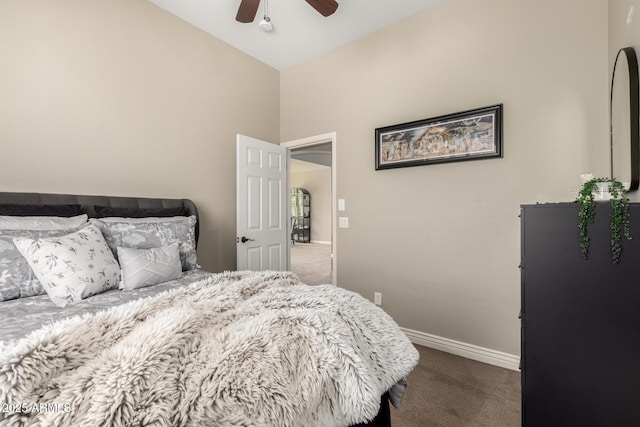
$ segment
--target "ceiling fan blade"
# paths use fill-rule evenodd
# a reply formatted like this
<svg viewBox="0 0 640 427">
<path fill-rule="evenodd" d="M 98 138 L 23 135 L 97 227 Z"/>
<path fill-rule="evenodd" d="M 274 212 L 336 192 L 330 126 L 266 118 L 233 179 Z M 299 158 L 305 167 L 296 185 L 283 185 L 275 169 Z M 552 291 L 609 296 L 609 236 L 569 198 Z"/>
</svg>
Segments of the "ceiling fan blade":
<svg viewBox="0 0 640 427">
<path fill-rule="evenodd" d="M 242 0 L 238 9 L 236 17 L 236 21 L 243 23 L 253 22 L 259 6 L 260 0 Z"/>
<path fill-rule="evenodd" d="M 335 12 L 338 7 L 338 3 L 334 0 L 306 0 L 308 4 L 312 6 L 315 9 L 322 15 L 326 17 L 331 15 Z"/>
</svg>

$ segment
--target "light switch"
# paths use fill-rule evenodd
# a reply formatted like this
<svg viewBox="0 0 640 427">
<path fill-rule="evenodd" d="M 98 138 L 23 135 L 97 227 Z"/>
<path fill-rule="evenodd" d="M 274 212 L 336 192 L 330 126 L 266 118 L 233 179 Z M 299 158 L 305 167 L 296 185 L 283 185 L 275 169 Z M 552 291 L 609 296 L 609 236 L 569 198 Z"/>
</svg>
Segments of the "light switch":
<svg viewBox="0 0 640 427">
<path fill-rule="evenodd" d="M 345 211 L 345 199 L 338 199 L 338 211 Z"/>
<path fill-rule="evenodd" d="M 339 217 L 339 228 L 348 228 L 349 226 L 349 218 L 347 217 Z"/>
</svg>

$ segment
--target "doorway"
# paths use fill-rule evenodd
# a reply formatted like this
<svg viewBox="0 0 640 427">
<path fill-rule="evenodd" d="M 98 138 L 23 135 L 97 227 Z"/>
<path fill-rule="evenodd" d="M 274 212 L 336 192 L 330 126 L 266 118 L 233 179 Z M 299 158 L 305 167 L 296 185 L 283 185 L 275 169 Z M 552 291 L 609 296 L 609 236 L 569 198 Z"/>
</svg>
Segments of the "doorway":
<svg viewBox="0 0 640 427">
<path fill-rule="evenodd" d="M 336 203 L 336 137 L 335 132 L 287 142 L 280 144 L 289 148 L 289 188 L 302 188 L 310 193 L 310 230 L 311 238 L 309 243 L 302 243 L 292 234 L 290 252 L 290 269 L 297 274 L 303 282 L 310 284 L 336 284 L 336 268 L 337 257 L 335 209 Z"/>
</svg>

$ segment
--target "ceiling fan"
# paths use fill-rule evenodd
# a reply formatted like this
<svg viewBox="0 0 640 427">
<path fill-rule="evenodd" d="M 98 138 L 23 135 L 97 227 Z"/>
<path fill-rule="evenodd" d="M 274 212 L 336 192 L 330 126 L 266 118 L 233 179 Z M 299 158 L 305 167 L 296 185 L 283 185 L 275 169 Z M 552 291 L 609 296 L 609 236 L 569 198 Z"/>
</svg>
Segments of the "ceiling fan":
<svg viewBox="0 0 640 427">
<path fill-rule="evenodd" d="M 259 6 L 260 0 L 242 0 L 238 9 L 236 17 L 236 21 L 243 23 L 253 22 Z M 336 10 L 339 4 L 334 0 L 306 0 L 306 2 L 322 15 L 326 17 L 332 15 Z"/>
</svg>

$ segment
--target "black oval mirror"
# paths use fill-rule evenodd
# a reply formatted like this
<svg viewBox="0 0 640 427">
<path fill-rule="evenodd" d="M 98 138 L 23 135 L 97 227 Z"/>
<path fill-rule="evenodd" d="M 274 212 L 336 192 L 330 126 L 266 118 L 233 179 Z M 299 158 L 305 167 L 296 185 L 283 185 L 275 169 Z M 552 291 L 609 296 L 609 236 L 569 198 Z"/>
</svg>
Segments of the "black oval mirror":
<svg viewBox="0 0 640 427">
<path fill-rule="evenodd" d="M 629 183 L 629 192 L 637 190 L 639 185 L 640 177 L 640 127 L 638 65 L 637 58 L 633 47 L 627 47 L 619 50 L 614 63 L 611 83 L 610 102 L 610 139 L 611 161 L 611 176 L 624 183 Z"/>
</svg>

